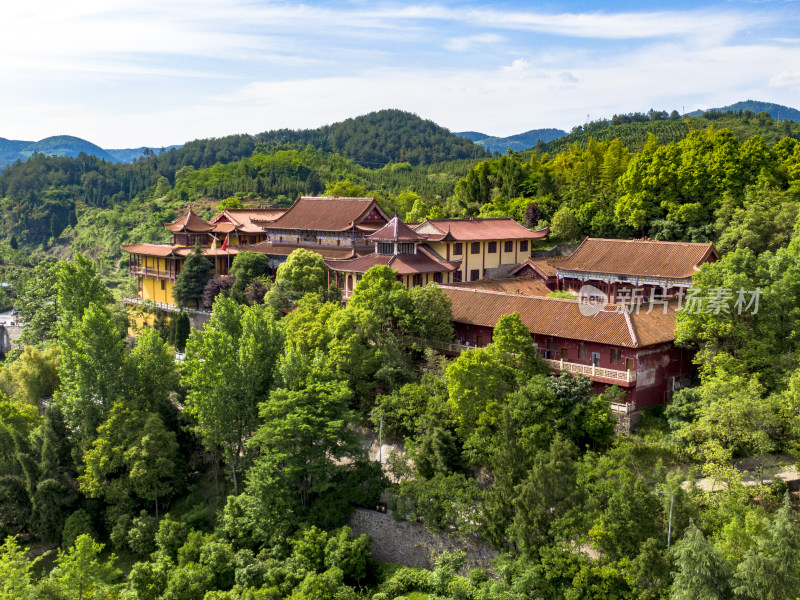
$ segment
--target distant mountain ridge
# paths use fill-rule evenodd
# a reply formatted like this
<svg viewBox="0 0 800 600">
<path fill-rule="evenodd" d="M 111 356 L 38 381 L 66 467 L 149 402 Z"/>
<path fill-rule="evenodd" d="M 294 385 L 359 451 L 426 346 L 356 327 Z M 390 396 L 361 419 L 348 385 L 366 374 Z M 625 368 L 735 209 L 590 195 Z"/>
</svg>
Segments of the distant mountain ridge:
<svg viewBox="0 0 800 600">
<path fill-rule="evenodd" d="M 18 160 L 26 161 L 33 153 L 41 153 L 49 156 L 70 157 L 76 157 L 81 153 L 92 155 L 111 162 L 131 162 L 145 155 L 146 151 L 160 152 L 161 148 L 153 148 L 143 147 L 132 149 L 116 149 L 106 150 L 84 139 L 67 135 L 58 135 L 45 138 L 36 142 L 32 141 L 12 140 L 0 137 L 0 169 Z M 180 148 L 179 144 L 164 149 Z"/>
<path fill-rule="evenodd" d="M 699 109 L 684 115 L 692 117 L 700 116 L 707 112 L 729 112 L 750 111 L 756 114 L 763 112 L 769 113 L 771 117 L 779 121 L 789 120 L 797 122 L 800 122 L 800 110 L 782 105 L 773 103 L 750 100 L 746 100 L 722 107 L 703 110 Z"/>
<path fill-rule="evenodd" d="M 520 151 L 529 149 L 535 146 L 539 141 L 546 143 L 567 135 L 565 131 L 553 128 L 545 128 L 531 130 L 526 132 L 506 137 L 494 137 L 480 132 L 472 131 L 458 132 L 455 134 L 466 138 L 481 146 L 488 151 L 493 152 L 504 153 L 509 149 L 516 151 Z"/>
</svg>

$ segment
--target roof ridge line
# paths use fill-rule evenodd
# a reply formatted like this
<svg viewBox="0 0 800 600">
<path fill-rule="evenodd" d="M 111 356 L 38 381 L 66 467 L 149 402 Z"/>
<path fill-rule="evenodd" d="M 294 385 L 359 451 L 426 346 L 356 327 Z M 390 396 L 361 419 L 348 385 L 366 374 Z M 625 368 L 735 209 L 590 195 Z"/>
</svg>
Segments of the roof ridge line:
<svg viewBox="0 0 800 600">
<path fill-rule="evenodd" d="M 623 307 L 623 311 L 626 324 L 628 328 L 634 347 L 639 347 L 639 341 L 635 331 L 629 311 Z"/>
</svg>

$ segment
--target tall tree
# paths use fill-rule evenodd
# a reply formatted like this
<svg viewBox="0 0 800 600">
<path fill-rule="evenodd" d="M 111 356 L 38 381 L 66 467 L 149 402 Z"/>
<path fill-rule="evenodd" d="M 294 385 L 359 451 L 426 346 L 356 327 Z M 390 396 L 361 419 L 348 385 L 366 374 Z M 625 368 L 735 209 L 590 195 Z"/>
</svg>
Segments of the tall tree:
<svg viewBox="0 0 800 600">
<path fill-rule="evenodd" d="M 577 469 L 575 463 L 578 451 L 573 444 L 557 434 L 548 450 L 538 453 L 525 481 L 517 488 L 518 496 L 515 502 L 516 513 L 514 517 L 512 529 L 512 538 L 517 547 L 528 555 L 534 555 L 540 547 L 549 544 L 554 538 L 553 523 L 580 502 L 580 491 L 577 485 Z"/>
<path fill-rule="evenodd" d="M 759 539 L 758 543 L 745 554 L 744 559 L 737 567 L 735 575 L 737 596 L 754 600 L 780 600 L 800 596 L 800 563 L 797 558 L 800 554 L 800 529 L 794 516 L 787 492 L 784 504 L 775 516 L 764 538 Z"/>
<path fill-rule="evenodd" d="M 246 441 L 256 428 L 258 421 L 258 403 L 266 399 L 272 384 L 273 372 L 283 344 L 282 336 L 271 309 L 258 305 L 244 307 L 227 298 L 220 298 L 215 304 L 211 319 L 203 330 L 194 330 L 188 341 L 182 381 L 187 390 L 186 411 L 197 420 L 196 429 L 209 447 L 222 447 L 232 476 L 235 492 L 239 491 L 239 470 Z"/>
<path fill-rule="evenodd" d="M 48 579 L 57 586 L 57 590 L 71 598 L 78 600 L 94 598 L 117 598 L 121 573 L 114 565 L 117 557 L 113 554 L 104 561 L 99 557 L 105 546 L 94 541 L 89 535 L 83 534 L 77 538 L 74 545 L 65 552 L 61 552 L 56 560 L 56 566 L 50 574 Z"/>
<path fill-rule="evenodd" d="M 63 408 L 65 416 L 73 431 L 86 442 L 91 440 L 97 427 L 114 403 L 121 398 L 124 390 L 123 366 L 124 362 L 124 340 L 118 325 L 105 309 L 91 302 L 79 318 L 64 315 L 64 322 L 72 323 L 68 329 L 63 329 L 60 337 L 61 361 L 59 372 L 62 387 L 55 395 L 56 402 Z"/>
<path fill-rule="evenodd" d="M 198 307 L 206 285 L 212 277 L 212 265 L 209 259 L 204 256 L 198 242 L 193 252 L 187 256 L 173 287 L 173 297 L 179 306 L 186 307 L 192 305 Z"/>
<path fill-rule="evenodd" d="M 673 581 L 670 596 L 671 600 L 727 600 L 731 594 L 731 574 L 715 548 L 708 542 L 703 533 L 692 523 L 687 529 L 684 538 L 675 545 L 675 565 L 677 569 Z"/>
<path fill-rule="evenodd" d="M 49 340 L 54 340 L 58 335 L 57 322 L 57 283 L 58 263 L 51 261 L 45 261 L 38 264 L 35 268 L 32 275 L 24 279 L 17 291 L 17 298 L 14 305 L 19 312 L 19 317 L 26 325 L 20 336 L 20 343 L 28 345 L 41 346 Z"/>
</svg>

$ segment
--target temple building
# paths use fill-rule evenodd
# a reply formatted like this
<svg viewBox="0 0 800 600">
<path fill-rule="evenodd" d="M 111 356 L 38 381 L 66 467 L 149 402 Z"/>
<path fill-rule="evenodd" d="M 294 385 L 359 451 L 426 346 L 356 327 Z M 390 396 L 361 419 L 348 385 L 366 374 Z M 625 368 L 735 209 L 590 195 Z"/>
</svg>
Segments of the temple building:
<svg viewBox="0 0 800 600">
<path fill-rule="evenodd" d="M 316 197 L 300 196 L 292 206 L 276 219 L 264 220 L 253 219 L 255 223 L 261 226 L 265 236 L 264 241 L 246 249 L 268 255 L 273 271 L 296 249 L 303 248 L 316 252 L 326 259 L 348 259 L 365 255 L 373 252 L 373 245 L 366 238 L 387 224 L 389 218 L 374 198 L 326 197 Z"/>
<path fill-rule="evenodd" d="M 530 258 L 512 270 L 512 275 L 519 277 L 538 277 L 549 289 L 579 292 L 584 285 L 590 285 L 602 292 L 610 303 L 625 302 L 640 299 L 645 302 L 653 295 L 671 297 L 678 295 L 691 286 L 693 276 L 703 263 L 719 260 L 720 256 L 713 243 L 693 243 L 644 240 L 627 240 L 588 238 L 568 257 L 548 258 Z"/>
<path fill-rule="evenodd" d="M 579 301 L 526 295 L 493 290 L 488 283 L 482 286 L 441 286 L 451 301 L 453 318 L 459 349 L 484 346 L 492 342 L 493 329 L 502 315 L 517 312 L 531 333 L 532 341 L 548 366 L 556 373 L 565 372 L 583 375 L 592 380 L 595 392 L 600 393 L 609 385 L 617 385 L 625 391 L 624 410 L 637 410 L 666 402 L 672 392 L 689 383 L 692 371 L 691 357 L 688 351 L 675 346 L 675 303 L 631 312 L 618 305 L 606 305 L 584 315 Z"/>
<path fill-rule="evenodd" d="M 530 231 L 511 219 L 457 219 L 427 220 L 412 227 L 403 223 L 397 216 L 390 218 L 373 198 L 321 197 L 300 196 L 290 208 L 225 209 L 208 221 L 203 220 L 191 207 L 181 216 L 165 226 L 172 234 L 172 244 L 134 244 L 121 247 L 129 254 L 130 273 L 138 278 L 139 300 L 148 300 L 168 306 L 174 305 L 172 286 L 186 257 L 198 242 L 211 263 L 210 267 L 215 274 L 227 274 L 236 254 L 242 250 L 268 255 L 272 275 L 294 250 L 302 248 L 318 253 L 325 259 L 335 281 L 347 299 L 363 275 L 371 266 L 382 264 L 390 266 L 406 287 L 477 280 L 504 276 L 528 256 L 535 240 L 544 238 L 549 230 Z"/>
<path fill-rule="evenodd" d="M 327 260 L 326 264 L 333 271 L 337 287 L 341 288 L 345 299 L 349 298 L 358 282 L 366 271 L 377 265 L 385 265 L 390 267 L 397 273 L 397 277 L 406 287 L 423 286 L 432 283 L 450 283 L 457 272 L 461 261 L 447 261 L 426 243 L 426 238 L 417 233 L 395 216 L 382 228 L 366 237 L 367 241 L 374 244 L 374 252 L 360 257 L 347 260 Z"/>
<path fill-rule="evenodd" d="M 460 265 L 453 277 L 454 282 L 477 281 L 481 279 L 507 277 L 513 268 L 530 256 L 531 248 L 534 241 L 544 239 L 549 233 L 549 228 L 531 231 L 510 218 L 494 218 L 490 219 L 476 218 L 472 219 L 428 219 L 414 227 L 414 231 L 424 237 L 431 249 L 448 261 L 461 261 Z"/>
</svg>

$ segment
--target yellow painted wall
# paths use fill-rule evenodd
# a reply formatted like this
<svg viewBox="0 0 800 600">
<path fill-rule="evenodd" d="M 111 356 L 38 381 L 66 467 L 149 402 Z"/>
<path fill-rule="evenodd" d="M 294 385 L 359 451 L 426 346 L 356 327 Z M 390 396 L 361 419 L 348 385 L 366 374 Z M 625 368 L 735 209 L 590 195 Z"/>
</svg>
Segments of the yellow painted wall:
<svg viewBox="0 0 800 600">
<path fill-rule="evenodd" d="M 482 278 L 486 269 L 496 268 L 501 265 L 515 265 L 525 260 L 530 254 L 531 240 L 528 240 L 528 251 L 520 252 L 520 240 L 513 240 L 513 252 L 504 251 L 504 245 L 507 240 L 495 240 L 497 248 L 495 253 L 488 253 L 489 241 L 480 241 L 480 252 L 472 255 L 471 250 L 472 242 L 468 241 L 460 242 L 462 246 L 462 254 L 457 256 L 453 253 L 456 242 L 428 242 L 432 249 L 445 258 L 451 260 L 461 260 L 462 264 L 459 269 L 462 274 L 462 281 L 469 281 L 469 272 L 474 269 L 479 270 L 479 278 Z"/>
<path fill-rule="evenodd" d="M 161 279 L 154 277 L 149 277 L 139 276 L 139 286 L 141 291 L 140 296 L 143 300 L 150 300 L 154 302 L 160 302 L 172 305 L 176 305 L 172 293 L 174 282 L 169 280 Z M 160 289 L 162 281 L 164 284 L 164 290 Z"/>
</svg>

